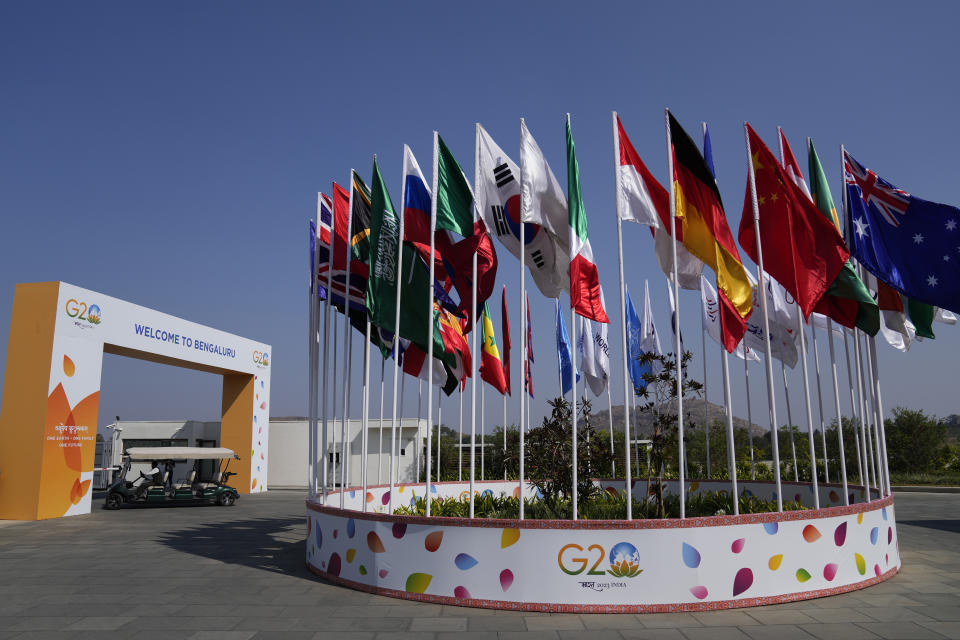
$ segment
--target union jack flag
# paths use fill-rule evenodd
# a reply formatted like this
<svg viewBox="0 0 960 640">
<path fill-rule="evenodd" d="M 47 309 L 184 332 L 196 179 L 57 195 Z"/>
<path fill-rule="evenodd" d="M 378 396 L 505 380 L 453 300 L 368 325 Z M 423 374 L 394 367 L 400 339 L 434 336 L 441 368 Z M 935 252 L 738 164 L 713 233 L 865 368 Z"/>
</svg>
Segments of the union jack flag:
<svg viewBox="0 0 960 640">
<path fill-rule="evenodd" d="M 910 203 L 910 194 L 901 189 L 895 187 L 881 178 L 877 174 L 861 165 L 844 150 L 844 173 L 845 183 L 859 190 L 860 196 L 867 206 L 873 205 L 887 222 L 895 227 L 899 227 L 901 222 L 897 216 L 903 216 Z"/>
</svg>

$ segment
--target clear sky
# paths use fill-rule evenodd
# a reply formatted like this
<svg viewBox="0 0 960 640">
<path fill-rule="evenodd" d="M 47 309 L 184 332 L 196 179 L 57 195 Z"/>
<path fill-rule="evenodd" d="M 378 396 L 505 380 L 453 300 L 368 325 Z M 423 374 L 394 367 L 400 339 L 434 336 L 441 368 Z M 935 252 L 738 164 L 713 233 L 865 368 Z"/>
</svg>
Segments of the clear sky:
<svg viewBox="0 0 960 640">
<path fill-rule="evenodd" d="M 617 317 L 617 265 L 610 111 L 617 109 L 634 144 L 658 179 L 667 175 L 663 111 L 668 106 L 693 135 L 703 120 L 711 126 L 719 182 L 734 235 L 740 220 L 746 174 L 743 121 L 748 119 L 771 146 L 782 125 L 805 169 L 804 137 L 813 136 L 838 201 L 840 143 L 888 180 L 923 198 L 960 205 L 956 181 L 958 9 L 957 3 L 617 3 L 577 2 L 394 3 L 242 2 L 7 2 L 0 6 L 0 216 L 4 222 L 0 255 L 0 299 L 11 305 L 15 283 L 62 280 L 273 345 L 272 415 L 306 415 L 307 222 L 315 213 L 316 192 L 346 179 L 352 166 L 368 177 L 375 152 L 395 201 L 399 199 L 402 143 L 410 144 L 425 169 L 430 166 L 431 131 L 437 129 L 472 176 L 474 123 L 480 121 L 503 148 L 517 157 L 520 117 L 524 117 L 564 185 L 564 114 L 571 112 L 591 239 L 612 317 Z M 108 356 L 105 362 L 100 419 L 216 418 L 220 413 L 217 377 Z M 885 407 L 908 405 L 942 415 L 960 411 L 956 397 L 960 327 L 939 326 L 938 341 L 918 344 L 906 355 L 880 345 Z M 626 272 L 635 300 L 649 278 L 661 337 L 669 338 L 665 281 L 654 260 L 649 231 L 634 225 L 625 227 Z M 545 398 L 558 395 L 552 301 L 533 294 L 536 416 L 546 413 Z M 517 328 L 519 262 L 502 249 L 498 280 L 507 286 Z M 694 293 L 681 293 L 681 320 L 688 342 L 699 344 L 699 299 Z M 761 367 L 751 371 L 754 421 L 767 420 Z M 708 344 L 710 397 L 720 401 L 718 347 Z M 734 362 L 735 412 L 746 416 L 741 365 Z M 501 400 L 488 388 L 488 424 L 502 420 Z M 10 312 L 0 314 L 0 361 L 5 361 Z M 795 424 L 802 424 L 799 378 L 791 372 Z M 618 326 L 611 331 L 614 372 L 620 372 Z M 444 423 L 455 423 L 456 397 L 444 404 Z M 417 403 L 410 379 L 404 413 Z M 618 375 L 614 374 L 614 399 L 623 398 Z M 698 345 L 694 371 L 702 371 Z"/>
</svg>

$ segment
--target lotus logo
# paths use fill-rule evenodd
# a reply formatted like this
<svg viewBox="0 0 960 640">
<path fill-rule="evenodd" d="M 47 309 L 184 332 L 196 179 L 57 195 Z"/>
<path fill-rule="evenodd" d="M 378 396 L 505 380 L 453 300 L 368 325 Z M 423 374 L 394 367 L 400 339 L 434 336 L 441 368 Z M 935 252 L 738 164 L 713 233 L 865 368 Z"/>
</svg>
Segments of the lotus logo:
<svg viewBox="0 0 960 640">
<path fill-rule="evenodd" d="M 270 362 L 270 358 L 269 353 L 263 351 L 255 350 L 253 353 L 253 362 L 264 367 L 269 366 Z"/>
<path fill-rule="evenodd" d="M 98 325 L 101 321 L 101 310 L 99 306 L 95 304 L 91 304 L 71 298 L 65 303 L 65 311 L 68 317 L 78 320 L 85 321 L 93 325 Z"/>
<path fill-rule="evenodd" d="M 630 543 L 624 542 L 620 542 L 611 549 L 609 554 L 610 568 L 607 573 L 615 577 L 627 577 L 632 578 L 643 571 L 639 567 L 640 557 L 638 549 Z"/>
</svg>

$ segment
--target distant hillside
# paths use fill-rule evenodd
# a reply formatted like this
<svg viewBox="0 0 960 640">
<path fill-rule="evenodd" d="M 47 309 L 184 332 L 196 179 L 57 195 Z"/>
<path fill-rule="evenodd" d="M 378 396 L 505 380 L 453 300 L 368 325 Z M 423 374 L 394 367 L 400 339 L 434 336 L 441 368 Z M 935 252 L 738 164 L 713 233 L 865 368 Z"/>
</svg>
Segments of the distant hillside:
<svg viewBox="0 0 960 640">
<path fill-rule="evenodd" d="M 692 421 L 693 425 L 702 427 L 704 418 L 704 399 L 687 399 L 684 404 L 684 414 Z M 608 410 L 594 411 L 594 427 L 600 429 L 606 429 L 609 425 Z M 614 429 L 622 431 L 624 422 L 624 412 L 623 405 L 613 405 L 613 417 Z M 711 402 L 709 416 L 711 422 L 724 421 L 725 417 L 724 407 Z M 649 434 L 652 424 L 652 417 L 642 412 L 638 412 L 639 428 L 641 433 Z M 754 415 L 753 432 L 757 436 L 765 433 L 765 429 L 757 425 L 757 419 L 767 417 L 765 416 Z M 734 416 L 733 422 L 735 428 L 747 428 L 748 420 Z M 960 423 L 958 423 L 957 429 L 960 430 Z"/>
<path fill-rule="evenodd" d="M 960 440 L 960 415 L 954 414 L 944 419 L 947 430 L 946 436 L 948 441 L 956 442 L 956 441 Z"/>
</svg>

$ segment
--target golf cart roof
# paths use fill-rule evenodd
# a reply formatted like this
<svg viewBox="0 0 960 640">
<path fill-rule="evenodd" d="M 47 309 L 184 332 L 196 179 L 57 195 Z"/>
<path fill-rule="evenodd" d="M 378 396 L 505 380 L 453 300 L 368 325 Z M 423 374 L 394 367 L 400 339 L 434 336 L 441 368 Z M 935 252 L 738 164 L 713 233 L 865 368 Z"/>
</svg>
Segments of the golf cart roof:
<svg viewBox="0 0 960 640">
<path fill-rule="evenodd" d="M 199 447 L 134 447 L 126 450 L 125 455 L 131 460 L 176 460 L 239 459 L 238 455 L 232 450 L 225 448 Z"/>
</svg>

